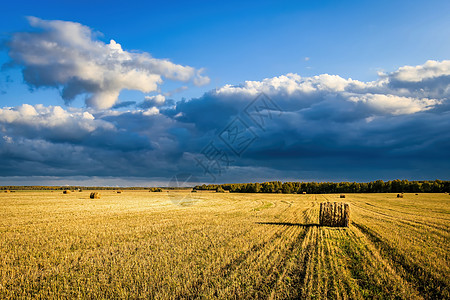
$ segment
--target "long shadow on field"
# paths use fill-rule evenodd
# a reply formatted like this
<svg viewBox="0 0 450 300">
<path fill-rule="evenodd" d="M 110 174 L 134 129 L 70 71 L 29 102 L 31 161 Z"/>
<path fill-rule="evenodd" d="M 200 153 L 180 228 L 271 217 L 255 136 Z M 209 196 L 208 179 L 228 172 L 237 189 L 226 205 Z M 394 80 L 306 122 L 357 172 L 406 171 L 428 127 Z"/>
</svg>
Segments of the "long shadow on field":
<svg viewBox="0 0 450 300">
<path fill-rule="evenodd" d="M 308 228 L 311 227 L 321 227 L 321 225 L 315 223 L 307 224 L 296 223 L 286 222 L 256 222 L 256 224 L 263 225 L 271 225 L 288 226 L 292 226 Z"/>
</svg>

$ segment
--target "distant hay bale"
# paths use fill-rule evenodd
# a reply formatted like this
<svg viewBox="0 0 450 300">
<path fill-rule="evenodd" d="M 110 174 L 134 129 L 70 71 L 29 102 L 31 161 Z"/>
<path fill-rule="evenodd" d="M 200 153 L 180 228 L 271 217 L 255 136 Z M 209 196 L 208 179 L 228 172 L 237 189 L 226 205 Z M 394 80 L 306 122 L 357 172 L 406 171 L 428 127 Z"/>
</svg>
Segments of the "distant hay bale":
<svg viewBox="0 0 450 300">
<path fill-rule="evenodd" d="M 69 194 L 72 192 L 69 190 L 65 190 L 64 189 L 63 194 Z"/>
<path fill-rule="evenodd" d="M 122 193 L 122 191 L 117 191 L 117 193 Z"/>
<path fill-rule="evenodd" d="M 306 194 L 306 192 L 303 192 L 303 194 Z"/>
<path fill-rule="evenodd" d="M 96 192 L 91 192 L 90 197 L 92 199 L 100 199 L 100 195 L 101 197 L 100 193 Z"/>
<path fill-rule="evenodd" d="M 419 195 L 417 192 L 415 195 Z"/>
<path fill-rule="evenodd" d="M 82 192 L 81 188 L 80 190 L 79 188 L 79 192 Z"/>
<path fill-rule="evenodd" d="M 403 198 L 403 194 L 397 194 L 397 198 Z"/>
<path fill-rule="evenodd" d="M 6 190 L 3 192 L 7 193 L 10 193 L 10 190 Z"/>
<path fill-rule="evenodd" d="M 350 219 L 350 211 L 348 203 L 336 202 L 321 202 L 320 205 L 319 221 L 321 226 L 340 227 L 348 227 Z"/>
<path fill-rule="evenodd" d="M 345 198 L 346 197 L 343 193 L 342 195 L 341 193 L 340 198 Z"/>
</svg>

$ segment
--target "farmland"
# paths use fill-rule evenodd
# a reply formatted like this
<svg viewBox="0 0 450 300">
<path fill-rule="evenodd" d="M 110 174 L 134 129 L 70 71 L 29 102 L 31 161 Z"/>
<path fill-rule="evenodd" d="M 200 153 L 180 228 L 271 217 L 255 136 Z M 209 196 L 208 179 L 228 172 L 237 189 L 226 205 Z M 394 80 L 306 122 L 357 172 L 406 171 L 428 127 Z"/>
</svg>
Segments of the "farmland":
<svg viewBox="0 0 450 300">
<path fill-rule="evenodd" d="M 377 298 L 428 299 L 445 299 L 450 297 L 450 196 L 446 194 L 405 194 L 403 198 L 397 198 L 395 194 L 347 194 L 345 199 L 339 199 L 339 195 L 249 194 L 174 191 L 158 193 L 143 191 L 125 191 L 120 194 L 110 191 L 101 191 L 101 199 L 89 199 L 90 191 L 76 192 L 65 195 L 60 191 L 19 191 L 0 195 L 0 298 L 154 298 L 159 299 L 178 298 L 346 299 Z M 320 202 L 327 201 L 344 201 L 350 204 L 351 219 L 350 228 L 333 228 L 317 226 Z"/>
</svg>

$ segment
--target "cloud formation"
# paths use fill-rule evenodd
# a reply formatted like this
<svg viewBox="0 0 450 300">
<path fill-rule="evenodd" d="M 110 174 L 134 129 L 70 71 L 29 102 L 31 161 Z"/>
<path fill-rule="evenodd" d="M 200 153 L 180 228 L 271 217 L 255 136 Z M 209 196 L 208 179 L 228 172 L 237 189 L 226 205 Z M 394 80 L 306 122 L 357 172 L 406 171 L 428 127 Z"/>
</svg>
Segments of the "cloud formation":
<svg viewBox="0 0 450 300">
<path fill-rule="evenodd" d="M 116 176 L 156 178 L 160 181 L 181 172 L 194 174 L 206 182 L 212 181 L 193 158 L 201 154 L 205 146 L 214 141 L 232 157 L 229 167 L 217 180 L 224 182 L 235 182 L 278 179 L 293 180 L 364 180 L 406 178 L 411 179 L 450 179 L 447 171 L 450 166 L 450 129 L 449 76 L 448 61 L 429 61 L 420 66 L 407 66 L 390 73 L 382 74 L 376 81 L 364 82 L 326 74 L 311 77 L 289 74 L 257 81 L 248 81 L 238 86 L 227 85 L 196 98 L 173 103 L 161 95 L 148 97 L 134 109 L 101 111 L 25 105 L 0 109 L 0 127 L 2 134 L 0 141 L 0 172 L 2 176 L 32 175 L 73 176 Z M 217 137 L 238 115 L 258 137 L 238 158 Z M 243 111 L 262 91 L 284 111 L 267 119 L 263 129 Z"/>
<path fill-rule="evenodd" d="M 69 102 L 79 95 L 86 95 L 86 105 L 98 109 L 107 109 L 112 107 L 117 101 L 120 91 L 124 89 L 136 90 L 146 93 L 156 91 L 164 79 L 186 82 L 191 81 L 196 85 L 209 84 L 209 78 L 202 75 L 203 70 L 175 64 L 165 59 L 158 59 L 145 52 L 141 53 L 124 51 L 120 44 L 112 40 L 107 44 L 97 39 L 98 34 L 94 33 L 90 28 L 79 23 L 55 20 L 50 21 L 32 17 L 28 17 L 29 22 L 37 31 L 15 33 L 8 43 L 9 53 L 13 63 L 22 67 L 24 79 L 31 87 L 52 87 L 61 89 L 61 95 L 65 101 Z"/>
</svg>

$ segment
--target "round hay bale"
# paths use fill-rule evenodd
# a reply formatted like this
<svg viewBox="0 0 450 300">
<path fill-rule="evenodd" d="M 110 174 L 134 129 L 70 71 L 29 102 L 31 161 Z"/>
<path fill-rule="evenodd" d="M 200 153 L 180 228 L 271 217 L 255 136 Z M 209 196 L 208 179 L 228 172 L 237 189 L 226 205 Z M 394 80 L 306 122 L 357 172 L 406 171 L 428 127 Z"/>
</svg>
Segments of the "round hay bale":
<svg viewBox="0 0 450 300">
<path fill-rule="evenodd" d="M 397 194 L 397 198 L 403 198 L 403 194 Z"/>
<path fill-rule="evenodd" d="M 320 202 L 319 220 L 320 226 L 339 227 L 348 227 L 350 220 L 350 213 L 349 204 L 340 202 Z"/>
<path fill-rule="evenodd" d="M 303 192 L 304 196 L 306 193 L 307 192 Z"/>
<path fill-rule="evenodd" d="M 346 197 L 343 193 L 342 195 L 341 193 L 340 198 L 345 198 Z"/>
<path fill-rule="evenodd" d="M 100 199 L 100 195 L 101 197 L 100 193 L 96 192 L 91 192 L 90 197 L 92 199 Z"/>
<path fill-rule="evenodd" d="M 117 191 L 118 194 L 119 192 L 119 194 L 123 192 L 121 191 Z"/>
<path fill-rule="evenodd" d="M 10 190 L 6 190 L 3 192 L 7 193 L 10 193 Z"/>
<path fill-rule="evenodd" d="M 81 188 L 80 190 L 79 188 L 79 192 L 82 192 Z"/>
<path fill-rule="evenodd" d="M 65 190 L 64 189 L 63 194 L 69 194 L 72 192 L 69 190 Z"/>
</svg>

